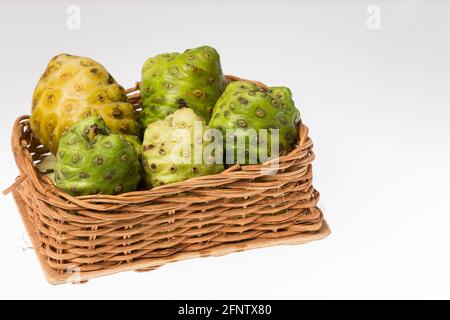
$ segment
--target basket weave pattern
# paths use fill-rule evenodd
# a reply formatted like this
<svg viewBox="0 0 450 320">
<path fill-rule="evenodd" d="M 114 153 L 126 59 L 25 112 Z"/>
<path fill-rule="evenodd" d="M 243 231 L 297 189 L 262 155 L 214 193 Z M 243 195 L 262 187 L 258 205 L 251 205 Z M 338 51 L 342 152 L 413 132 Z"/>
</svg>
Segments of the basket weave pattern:
<svg viewBox="0 0 450 320">
<path fill-rule="evenodd" d="M 32 135 L 28 116 L 21 116 L 15 122 L 12 140 L 13 152 L 21 175 L 13 186 L 14 191 L 22 197 L 27 214 L 39 241 L 38 253 L 55 273 L 62 274 L 76 265 L 82 273 L 86 273 L 110 269 L 131 267 L 138 262 L 141 267 L 147 265 L 155 267 L 151 262 L 156 259 L 161 263 L 175 261 L 176 257 L 192 253 L 198 256 L 215 255 L 215 249 L 229 246 L 238 251 L 245 249 L 247 242 L 289 238 L 301 234 L 312 234 L 320 230 L 324 223 L 322 212 L 317 206 L 319 194 L 312 185 L 312 163 L 314 159 L 313 146 L 306 126 L 300 125 L 297 147 L 287 155 L 279 158 L 278 172 L 274 172 L 272 164 L 242 166 L 236 165 L 219 174 L 191 179 L 187 181 L 114 196 L 98 195 L 74 197 L 56 188 L 46 176 L 37 172 L 34 165 L 48 153 Z M 141 108 L 138 86 L 127 91 L 130 99 L 137 109 Z"/>
</svg>

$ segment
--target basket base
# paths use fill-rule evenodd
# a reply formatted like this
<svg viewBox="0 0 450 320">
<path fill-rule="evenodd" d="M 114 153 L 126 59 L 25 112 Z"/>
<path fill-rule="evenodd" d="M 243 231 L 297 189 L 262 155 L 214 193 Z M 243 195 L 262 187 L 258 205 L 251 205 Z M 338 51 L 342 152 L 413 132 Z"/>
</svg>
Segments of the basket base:
<svg viewBox="0 0 450 320">
<path fill-rule="evenodd" d="M 331 232 L 325 220 L 320 230 L 313 233 L 305 233 L 294 236 L 274 239 L 260 239 L 243 241 L 235 244 L 225 244 L 204 251 L 194 252 L 182 252 L 171 257 L 155 258 L 150 261 L 137 261 L 122 265 L 109 269 L 79 273 L 74 272 L 61 274 L 57 272 L 49 266 L 44 257 L 40 254 L 40 250 L 34 250 L 38 258 L 46 278 L 48 282 L 54 285 L 68 283 L 79 284 L 83 284 L 91 279 L 126 271 L 131 271 L 144 272 L 154 270 L 165 264 L 181 260 L 203 257 L 214 256 L 222 256 L 228 254 L 247 250 L 279 245 L 296 245 L 326 238 Z M 17 191 L 13 191 L 13 195 L 30 239 L 34 248 L 40 248 L 40 241 L 37 233 L 29 217 L 26 206 L 20 195 Z"/>
</svg>

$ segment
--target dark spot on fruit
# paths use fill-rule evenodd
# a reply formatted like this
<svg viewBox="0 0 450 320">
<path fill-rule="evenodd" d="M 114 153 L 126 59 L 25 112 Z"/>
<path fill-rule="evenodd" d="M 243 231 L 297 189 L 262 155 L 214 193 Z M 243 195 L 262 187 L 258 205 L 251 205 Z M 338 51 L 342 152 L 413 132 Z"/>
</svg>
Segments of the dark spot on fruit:
<svg viewBox="0 0 450 320">
<path fill-rule="evenodd" d="M 103 162 L 104 161 L 102 157 L 96 157 L 94 160 L 95 164 L 97 165 L 101 165 Z"/>
<path fill-rule="evenodd" d="M 129 157 L 128 158 L 128 154 L 124 153 L 121 157 L 122 162 L 123 161 L 127 161 Z"/>
<path fill-rule="evenodd" d="M 64 169 L 62 169 L 61 172 L 62 175 L 67 178 L 68 176 L 69 178 L 69 173 Z"/>
<path fill-rule="evenodd" d="M 199 98 L 203 96 L 203 92 L 202 91 L 197 89 L 198 90 L 194 90 L 194 92 L 193 92 L 196 97 Z"/>
<path fill-rule="evenodd" d="M 109 141 L 105 141 L 103 144 L 104 147 L 109 149 L 110 148 L 112 147 L 112 143 Z"/>
<path fill-rule="evenodd" d="M 118 105 L 117 105 L 113 108 L 112 115 L 113 117 L 118 118 L 123 118 L 124 114 L 120 109 Z"/>
<path fill-rule="evenodd" d="M 47 98 L 47 99 L 49 103 L 52 103 L 56 100 L 55 99 L 54 95 L 49 95 Z"/>
<path fill-rule="evenodd" d="M 157 165 L 154 163 L 153 162 L 150 166 L 152 170 L 156 170 L 157 169 Z"/>
<path fill-rule="evenodd" d="M 287 125 L 288 123 L 288 119 L 286 117 L 282 116 L 280 119 L 280 121 L 283 125 Z"/>
<path fill-rule="evenodd" d="M 161 155 L 165 155 L 166 153 L 166 151 L 165 150 L 161 148 L 159 151 L 160 156 Z"/>
<path fill-rule="evenodd" d="M 53 130 L 55 125 L 54 126 L 54 122 L 51 120 L 47 122 L 47 127 L 49 130 Z"/>
<path fill-rule="evenodd" d="M 70 112 L 73 110 L 73 104 L 71 103 L 67 103 L 65 106 L 65 111 Z"/>
<path fill-rule="evenodd" d="M 70 138 L 68 141 L 68 144 L 71 145 L 75 144 L 76 140 L 74 138 Z"/>
<path fill-rule="evenodd" d="M 212 107 L 208 107 L 207 110 L 208 113 L 212 113 L 213 109 Z"/>
<path fill-rule="evenodd" d="M 242 97 L 239 97 L 238 100 L 240 104 L 246 105 L 248 104 L 248 100 Z"/>
<path fill-rule="evenodd" d="M 122 191 L 122 187 L 123 186 L 119 185 L 115 187 L 114 190 L 117 194 L 118 193 Z"/>
<path fill-rule="evenodd" d="M 127 123 L 125 123 L 120 127 L 120 131 L 123 133 L 128 133 L 129 131 L 129 127 L 131 126 Z"/>
<path fill-rule="evenodd" d="M 242 119 L 240 119 L 237 121 L 237 125 L 242 128 L 247 128 L 247 126 L 248 126 L 246 121 Z"/>
<path fill-rule="evenodd" d="M 170 169 L 171 174 L 172 173 L 176 172 L 177 169 L 176 166 L 171 166 Z"/>
<path fill-rule="evenodd" d="M 190 67 L 191 71 L 194 71 L 192 72 L 196 73 L 200 70 L 199 69 L 197 66 L 190 64 L 186 64 L 189 69 Z"/>
<path fill-rule="evenodd" d="M 72 158 L 72 162 L 75 163 L 79 162 L 80 160 L 80 156 L 78 155 L 73 155 Z"/>
<path fill-rule="evenodd" d="M 154 148 L 154 145 L 150 144 L 148 145 L 144 145 L 143 148 L 144 151 L 150 150 Z"/>
<path fill-rule="evenodd" d="M 273 106 L 277 108 L 278 108 L 280 104 L 279 101 L 278 101 L 275 99 L 274 99 L 271 101 L 272 105 Z"/>
<path fill-rule="evenodd" d="M 198 172 L 198 168 L 194 166 L 192 169 L 193 174 L 194 173 L 197 173 Z"/>
<path fill-rule="evenodd" d="M 184 99 L 180 98 L 181 99 L 178 99 L 177 103 L 179 106 L 179 108 L 183 108 L 187 107 L 187 105 Z"/>
<path fill-rule="evenodd" d="M 114 174 L 114 172 L 112 171 L 107 171 L 104 176 L 105 181 L 106 180 L 109 180 L 113 178 Z"/>
<path fill-rule="evenodd" d="M 98 70 L 97 68 L 94 68 L 90 69 L 90 72 L 93 74 L 95 74 L 99 71 Z"/>
<path fill-rule="evenodd" d="M 70 74 L 64 73 L 60 76 L 60 79 L 65 80 L 67 80 L 70 76 Z"/>
<path fill-rule="evenodd" d="M 92 66 L 92 63 L 83 61 L 80 61 L 80 65 L 84 67 L 87 67 Z"/>
<path fill-rule="evenodd" d="M 258 108 L 256 111 L 256 116 L 260 118 L 263 118 L 265 115 L 264 109 L 263 111 L 261 108 Z"/>
<path fill-rule="evenodd" d="M 88 174 L 84 172 L 81 172 L 79 175 L 79 177 L 83 179 L 84 178 L 88 178 Z"/>
<path fill-rule="evenodd" d="M 165 82 L 165 87 L 168 89 L 172 89 L 173 88 L 173 84 L 168 82 L 166 84 Z"/>
</svg>

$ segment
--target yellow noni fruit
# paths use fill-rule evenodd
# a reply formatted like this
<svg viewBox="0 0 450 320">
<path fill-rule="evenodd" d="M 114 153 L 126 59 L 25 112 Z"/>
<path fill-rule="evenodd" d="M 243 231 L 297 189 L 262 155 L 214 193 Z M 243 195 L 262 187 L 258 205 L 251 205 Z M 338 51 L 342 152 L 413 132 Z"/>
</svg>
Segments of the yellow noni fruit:
<svg viewBox="0 0 450 320">
<path fill-rule="evenodd" d="M 31 128 L 34 134 L 44 146 L 48 147 L 53 154 L 57 152 L 61 135 L 79 120 L 88 116 L 101 116 L 110 130 L 114 133 L 120 133 L 134 135 L 139 135 L 140 127 L 136 119 L 136 113 L 133 105 L 127 102 L 127 98 L 124 88 L 120 86 L 102 65 L 89 58 L 62 54 L 53 58 L 48 64 L 47 68 L 41 77 L 34 91 L 32 103 Z"/>
</svg>

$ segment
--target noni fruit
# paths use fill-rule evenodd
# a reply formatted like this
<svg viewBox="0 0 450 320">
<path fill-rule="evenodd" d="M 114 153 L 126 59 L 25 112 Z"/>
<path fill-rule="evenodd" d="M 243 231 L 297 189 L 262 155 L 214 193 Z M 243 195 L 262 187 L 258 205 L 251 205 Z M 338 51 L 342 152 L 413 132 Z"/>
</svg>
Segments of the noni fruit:
<svg viewBox="0 0 450 320">
<path fill-rule="evenodd" d="M 141 123 L 145 129 L 149 123 L 162 119 L 180 108 L 187 107 L 191 108 L 206 121 L 210 119 L 213 107 L 223 91 L 226 83 L 222 72 L 219 55 L 213 47 L 203 46 L 195 49 L 189 49 L 182 53 L 170 53 L 158 55 L 147 60 L 142 69 L 142 76 L 141 93 L 143 108 Z"/>
<path fill-rule="evenodd" d="M 158 186 L 183 181 L 193 177 L 219 173 L 224 170 L 223 161 L 223 148 L 222 141 L 216 145 L 213 143 L 213 135 L 210 135 L 204 120 L 191 109 L 187 108 L 182 108 L 169 115 L 163 120 L 159 120 L 150 124 L 145 131 L 142 152 L 142 159 L 145 172 L 146 181 L 149 186 Z"/>
<path fill-rule="evenodd" d="M 114 79 L 102 65 L 89 58 L 62 54 L 53 58 L 49 63 L 34 91 L 32 105 L 31 126 L 33 133 L 43 145 L 48 147 L 53 153 L 57 152 L 61 135 L 80 119 L 84 117 L 97 115 L 102 117 L 111 131 L 117 133 L 136 135 L 140 133 L 140 126 L 136 119 L 135 109 L 132 104 L 128 103 L 125 91 Z"/>
<path fill-rule="evenodd" d="M 290 89 L 283 87 L 271 87 L 267 90 L 259 87 L 248 81 L 236 81 L 230 83 L 215 105 L 209 127 L 221 130 L 223 134 L 226 151 L 226 163 L 253 164 L 263 162 L 268 159 L 280 155 L 284 155 L 291 151 L 297 139 L 297 127 L 300 120 L 300 114 L 293 101 Z M 237 141 L 241 141 L 240 146 Z"/>
<path fill-rule="evenodd" d="M 61 189 L 75 196 L 95 194 L 117 194 L 136 190 L 141 178 L 142 168 L 140 163 L 139 154 L 140 145 L 136 138 L 110 132 L 102 118 L 95 116 L 90 116 L 79 121 L 62 135 L 56 159 L 55 174 L 56 186 Z"/>
</svg>

